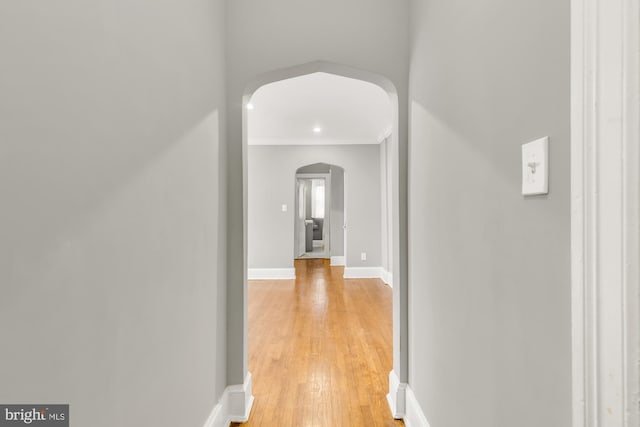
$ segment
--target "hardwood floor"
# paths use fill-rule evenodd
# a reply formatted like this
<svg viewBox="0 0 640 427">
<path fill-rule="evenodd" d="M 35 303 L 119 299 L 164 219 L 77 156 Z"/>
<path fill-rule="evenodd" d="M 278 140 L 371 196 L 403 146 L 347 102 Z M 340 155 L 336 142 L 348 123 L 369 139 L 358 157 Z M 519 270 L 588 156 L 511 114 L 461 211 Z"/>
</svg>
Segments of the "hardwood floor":
<svg viewBox="0 0 640 427">
<path fill-rule="evenodd" d="M 249 283 L 249 368 L 253 376 L 254 405 L 248 423 L 231 426 L 295 427 L 312 427 L 403 426 L 402 421 L 393 420 L 386 399 L 388 388 L 388 374 L 392 367 L 392 290 L 377 279 L 342 279 L 343 267 L 329 267 L 329 261 L 321 259 L 295 260 L 297 281 L 257 281 Z"/>
</svg>

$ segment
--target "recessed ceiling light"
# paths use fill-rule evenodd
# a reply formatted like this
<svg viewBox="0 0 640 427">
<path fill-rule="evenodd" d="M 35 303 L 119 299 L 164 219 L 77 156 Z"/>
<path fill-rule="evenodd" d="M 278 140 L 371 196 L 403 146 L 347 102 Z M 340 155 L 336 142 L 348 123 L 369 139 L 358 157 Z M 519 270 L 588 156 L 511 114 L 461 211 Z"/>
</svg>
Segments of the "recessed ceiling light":
<svg viewBox="0 0 640 427">
<path fill-rule="evenodd" d="M 316 126 L 316 127 L 313 128 L 313 132 L 315 133 L 319 133 L 323 130 L 321 128 Z"/>
<path fill-rule="evenodd" d="M 254 109 L 254 105 L 250 103 L 248 103 L 246 107 L 248 110 L 252 110 Z"/>
</svg>

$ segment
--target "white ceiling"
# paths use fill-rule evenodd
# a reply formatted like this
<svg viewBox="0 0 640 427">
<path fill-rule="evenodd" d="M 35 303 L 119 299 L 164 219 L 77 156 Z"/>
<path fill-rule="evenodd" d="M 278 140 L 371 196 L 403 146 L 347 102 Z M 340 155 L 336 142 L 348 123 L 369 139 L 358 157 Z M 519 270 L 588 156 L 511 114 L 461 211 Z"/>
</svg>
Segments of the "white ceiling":
<svg viewBox="0 0 640 427">
<path fill-rule="evenodd" d="M 312 74 L 271 83 L 260 88 L 255 92 L 250 101 L 254 109 L 248 110 L 248 144 L 253 145 L 311 145 L 334 144 L 377 144 L 390 133 L 392 112 L 388 94 L 381 88 L 371 83 L 326 73 L 317 72 Z M 319 127 L 321 131 L 317 133 L 313 131 L 314 127 Z"/>
</svg>

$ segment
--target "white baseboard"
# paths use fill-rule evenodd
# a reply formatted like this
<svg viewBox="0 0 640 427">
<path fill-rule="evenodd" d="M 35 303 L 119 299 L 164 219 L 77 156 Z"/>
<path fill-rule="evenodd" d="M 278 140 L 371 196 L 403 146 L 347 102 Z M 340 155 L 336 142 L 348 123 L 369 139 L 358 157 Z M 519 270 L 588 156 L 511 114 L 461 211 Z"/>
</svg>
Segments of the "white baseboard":
<svg viewBox="0 0 640 427">
<path fill-rule="evenodd" d="M 228 417 L 225 413 L 222 403 L 221 403 L 223 399 L 220 399 L 220 402 L 214 407 L 209 416 L 206 423 L 204 423 L 204 427 L 228 427 L 231 422 Z"/>
<path fill-rule="evenodd" d="M 248 372 L 245 378 L 244 384 L 228 386 L 224 393 L 228 395 L 229 420 L 232 422 L 237 422 L 242 423 L 248 420 L 254 400 L 251 390 L 252 381 L 251 374 Z"/>
<path fill-rule="evenodd" d="M 295 273 L 295 268 L 248 268 L 248 280 L 291 280 L 296 278 Z"/>
<path fill-rule="evenodd" d="M 225 390 L 218 404 L 214 407 L 203 427 L 228 427 L 232 421 L 241 423 L 247 421 L 249 417 L 253 403 L 254 398 L 251 392 L 251 374 L 247 373 L 244 383 L 242 384 L 228 386 Z"/>
<path fill-rule="evenodd" d="M 392 274 L 381 267 L 345 267 L 343 278 L 347 279 L 362 278 L 378 278 L 388 285 L 392 287 Z"/>
<path fill-rule="evenodd" d="M 410 386 L 407 386 L 406 391 L 406 413 L 404 417 L 404 422 L 406 427 L 430 427 L 426 417 L 413 392 Z"/>
<path fill-rule="evenodd" d="M 392 415 L 394 419 L 403 419 L 406 413 L 406 389 L 407 385 L 404 383 L 400 383 L 399 378 L 393 370 L 389 374 L 389 392 L 386 397 L 390 407 Z"/>
<path fill-rule="evenodd" d="M 219 402 L 213 409 L 207 420 L 204 425 L 204 427 L 229 427 L 229 422 L 228 417 L 226 417 L 223 411 L 223 405 Z"/>
<path fill-rule="evenodd" d="M 392 273 L 386 270 L 382 269 L 382 276 L 381 278 L 388 286 L 393 287 L 393 277 Z"/>
<path fill-rule="evenodd" d="M 344 279 L 365 278 L 382 278 L 382 267 L 345 267 L 344 272 Z"/>
<path fill-rule="evenodd" d="M 394 419 L 403 419 L 404 423 L 406 427 L 430 427 L 425 415 L 416 398 L 410 386 L 405 383 L 401 383 L 396 373 L 392 370 L 389 374 L 389 392 L 386 396 Z"/>
<path fill-rule="evenodd" d="M 331 256 L 331 260 L 330 265 L 333 266 L 344 266 L 346 262 L 345 257 L 346 256 Z"/>
</svg>

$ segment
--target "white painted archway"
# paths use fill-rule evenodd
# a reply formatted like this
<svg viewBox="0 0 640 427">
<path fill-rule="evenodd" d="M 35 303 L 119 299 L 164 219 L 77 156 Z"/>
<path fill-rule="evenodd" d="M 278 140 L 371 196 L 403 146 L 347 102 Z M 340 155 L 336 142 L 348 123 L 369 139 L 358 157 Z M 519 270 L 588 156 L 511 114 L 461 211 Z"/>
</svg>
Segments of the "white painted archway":
<svg viewBox="0 0 640 427">
<path fill-rule="evenodd" d="M 405 399 L 404 392 L 408 378 L 408 350 L 406 344 L 408 340 L 407 303 L 407 278 L 404 273 L 400 256 L 402 247 L 406 247 L 406 235 L 401 236 L 400 217 L 400 182 L 399 117 L 398 93 L 392 82 L 385 77 L 366 71 L 324 61 L 316 61 L 306 64 L 277 70 L 260 75 L 245 88 L 242 105 L 246 106 L 254 92 L 264 85 L 275 82 L 318 72 L 322 72 L 369 82 L 381 87 L 389 96 L 392 108 L 392 127 L 389 143 L 391 151 L 391 190 L 392 208 L 390 214 L 392 258 L 391 266 L 393 277 L 393 367 L 389 377 L 390 387 L 388 399 L 394 418 L 403 418 L 405 410 Z M 248 189 L 247 171 L 248 167 L 248 112 L 243 107 L 242 116 L 243 219 L 243 311 L 242 315 L 243 347 L 243 362 L 245 379 L 238 402 L 244 402 L 244 407 L 235 412 L 244 413 L 248 417 L 252 400 L 251 391 L 251 376 L 248 370 L 247 271 Z"/>
</svg>

